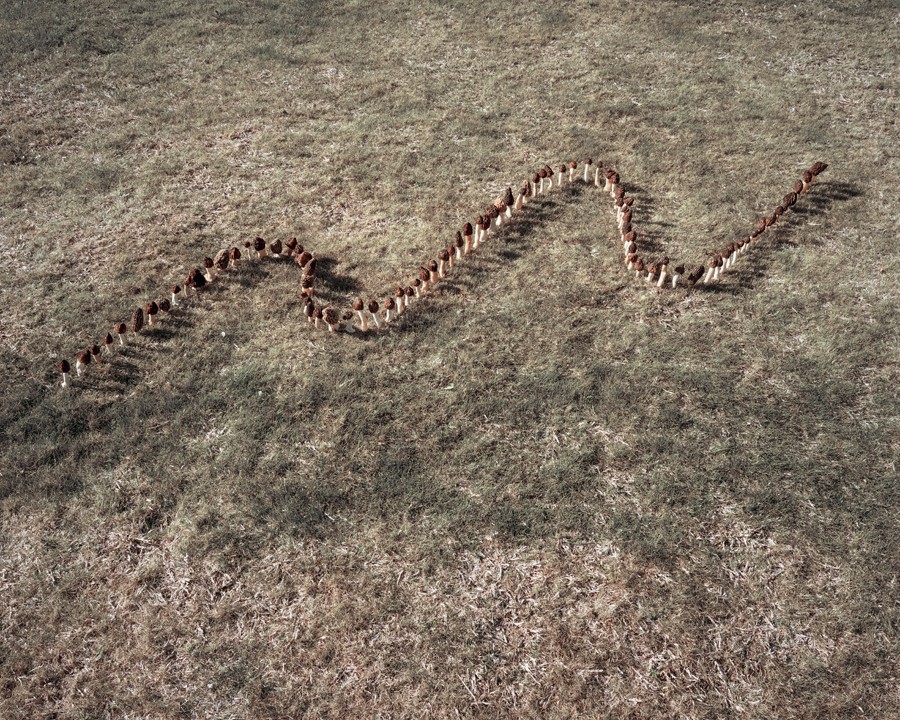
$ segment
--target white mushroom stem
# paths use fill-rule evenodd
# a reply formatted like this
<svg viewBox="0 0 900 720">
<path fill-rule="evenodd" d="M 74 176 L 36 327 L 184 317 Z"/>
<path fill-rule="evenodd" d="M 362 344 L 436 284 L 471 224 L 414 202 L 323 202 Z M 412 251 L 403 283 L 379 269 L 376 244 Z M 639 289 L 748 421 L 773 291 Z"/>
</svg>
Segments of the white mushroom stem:
<svg viewBox="0 0 900 720">
<path fill-rule="evenodd" d="M 497 217 L 495 223 L 496 226 L 499 227 L 502 225 L 504 215 L 501 212 Z"/>
<path fill-rule="evenodd" d="M 473 235 L 464 235 L 464 248 L 463 250 L 464 254 L 470 254 L 473 248 Z M 477 229 L 475 231 L 477 234 Z"/>
<path fill-rule="evenodd" d="M 104 348 L 107 354 L 112 354 L 111 345 L 112 344 L 105 344 L 104 342 Z"/>
<path fill-rule="evenodd" d="M 680 276 L 678 273 L 674 273 L 671 278 L 672 288 L 676 288 Z"/>
<path fill-rule="evenodd" d="M 563 170 L 559 170 L 557 176 L 557 186 L 561 187 L 563 182 L 564 176 Z"/>
<path fill-rule="evenodd" d="M 390 323 L 392 319 L 391 313 L 390 309 L 386 308 L 385 311 L 385 318 L 384 318 L 386 323 Z"/>
<path fill-rule="evenodd" d="M 452 253 L 448 253 L 447 268 L 448 270 L 453 268 L 454 264 L 454 254 Z"/>
<path fill-rule="evenodd" d="M 514 204 L 514 210 L 521 210 L 525 202 L 525 195 L 522 193 L 518 194 Z"/>
<path fill-rule="evenodd" d="M 177 294 L 173 292 L 171 295 L 171 304 L 174 306 L 178 304 Z"/>
<path fill-rule="evenodd" d="M 152 326 L 154 324 L 154 320 L 155 316 L 151 314 L 147 313 L 148 322 L 148 326 Z"/>
<path fill-rule="evenodd" d="M 213 283 L 216 278 L 213 268 L 206 268 L 204 271 L 204 275 L 208 283 Z"/>
<path fill-rule="evenodd" d="M 445 261 L 441 258 L 438 265 L 438 271 L 437 275 L 441 278 L 446 277 L 445 266 Z M 436 281 L 437 277 L 436 279 L 432 273 L 432 281 Z"/>
<path fill-rule="evenodd" d="M 63 388 L 68 388 L 69 386 L 69 373 L 63 372 L 62 375 L 63 376 L 62 385 Z"/>
<path fill-rule="evenodd" d="M 713 280 L 717 282 L 720 280 L 721 272 L 721 266 L 716 266 L 713 276 Z"/>
<path fill-rule="evenodd" d="M 589 173 L 591 166 L 591 164 L 585 164 L 584 169 L 583 180 L 585 183 L 589 182 Z"/>
<path fill-rule="evenodd" d="M 709 284 L 713 277 L 714 272 L 716 267 L 710 267 L 704 276 L 703 281 L 704 285 Z"/>
<path fill-rule="evenodd" d="M 656 287 L 661 288 L 665 285 L 667 274 L 667 269 L 664 265 L 660 272 L 660 277 Z"/>
<path fill-rule="evenodd" d="M 600 168 L 599 166 L 595 169 L 594 182 L 595 186 L 600 187 L 602 187 L 600 181 Z"/>
<path fill-rule="evenodd" d="M 421 297 L 420 286 L 414 286 L 414 294 L 416 298 L 420 298 Z"/>
<path fill-rule="evenodd" d="M 125 333 L 121 334 L 118 334 L 118 338 L 120 343 L 120 346 L 124 346 L 125 345 L 124 334 Z"/>
<path fill-rule="evenodd" d="M 646 279 L 647 282 L 651 282 L 652 281 L 654 277 L 654 273 L 652 272 L 648 272 Z"/>
<path fill-rule="evenodd" d="M 635 264 L 633 260 L 629 260 L 627 263 L 627 270 L 631 270 L 634 268 L 634 264 Z"/>
<path fill-rule="evenodd" d="M 363 333 L 368 331 L 368 324 L 363 310 L 358 310 L 357 312 L 360 322 L 360 329 Z"/>
<path fill-rule="evenodd" d="M 512 209 L 508 204 L 505 213 L 507 221 L 511 220 L 512 216 Z"/>
<path fill-rule="evenodd" d="M 81 377 L 82 371 L 82 370 L 85 366 L 84 365 L 80 360 L 76 360 L 76 370 L 77 376 Z"/>
<path fill-rule="evenodd" d="M 397 315 L 398 317 L 403 315 L 406 309 L 405 296 L 398 299 L 397 304 Z"/>
<path fill-rule="evenodd" d="M 462 248 L 458 247 L 455 248 L 455 254 L 457 262 L 462 260 Z M 468 247 L 468 242 L 467 245 Z"/>
<path fill-rule="evenodd" d="M 540 183 L 539 187 L 538 194 L 543 194 L 544 190 L 544 186 L 545 178 L 541 177 L 540 179 Z"/>
<path fill-rule="evenodd" d="M 380 329 L 381 327 L 381 322 L 378 316 L 378 312 L 377 311 L 373 313 L 370 313 L 371 315 L 376 328 Z"/>
<path fill-rule="evenodd" d="M 573 182 L 574 178 L 575 168 L 569 168 L 568 173 L 568 179 L 569 183 Z"/>
<path fill-rule="evenodd" d="M 605 180 L 603 187 L 603 192 L 609 192 L 612 186 L 612 184 L 609 177 L 606 177 Z"/>
</svg>

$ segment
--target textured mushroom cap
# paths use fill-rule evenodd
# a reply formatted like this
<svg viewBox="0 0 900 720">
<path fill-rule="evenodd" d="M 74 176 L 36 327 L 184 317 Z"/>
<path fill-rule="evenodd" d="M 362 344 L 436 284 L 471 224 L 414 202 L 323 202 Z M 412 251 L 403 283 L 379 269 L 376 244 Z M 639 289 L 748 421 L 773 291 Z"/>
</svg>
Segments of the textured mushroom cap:
<svg viewBox="0 0 900 720">
<path fill-rule="evenodd" d="M 301 278 L 300 285 L 301 283 L 301 288 L 306 289 L 313 287 L 314 283 L 314 276 L 304 274 Z"/>
<path fill-rule="evenodd" d="M 637 236 L 636 231 L 632 230 L 625 234 L 623 240 L 629 243 L 636 242 Z"/>
<path fill-rule="evenodd" d="M 364 303 L 360 297 L 355 297 L 353 304 L 353 309 L 356 311 L 360 311 L 364 309 Z"/>
<path fill-rule="evenodd" d="M 630 255 L 636 253 L 637 249 L 637 246 L 635 242 L 629 242 L 629 243 L 626 249 L 626 253 Z"/>
<path fill-rule="evenodd" d="M 298 248 L 298 244 L 297 239 L 293 237 L 287 241 L 286 246 L 289 250 L 294 251 Z"/>
<path fill-rule="evenodd" d="M 161 311 L 168 312 L 170 311 L 171 307 L 169 300 L 164 298 L 159 301 L 159 308 Z"/>
<path fill-rule="evenodd" d="M 180 293 L 181 291 L 181 286 L 177 284 L 176 284 L 171 287 L 171 292 L 176 295 Z"/>
<path fill-rule="evenodd" d="M 660 262 L 660 265 L 667 265 L 670 263 L 670 259 L 668 256 L 664 256 Z"/>
<path fill-rule="evenodd" d="M 302 251 L 297 257 L 295 261 L 298 266 L 302 267 L 306 265 L 313 257 L 311 253 L 307 251 Z"/>
<path fill-rule="evenodd" d="M 448 261 L 450 256 L 447 250 L 445 249 L 441 249 L 438 254 L 439 261 L 440 260 L 445 262 Z"/>
<path fill-rule="evenodd" d="M 561 164 L 558 169 L 559 172 L 561 173 L 565 173 L 566 171 L 566 166 L 563 164 Z"/>
<path fill-rule="evenodd" d="M 145 309 L 145 313 L 148 315 L 154 315 L 158 314 L 159 308 L 155 301 L 151 301 L 146 304 Z"/>
<path fill-rule="evenodd" d="M 532 183 L 537 183 L 545 176 L 539 172 L 535 173 L 532 177 Z"/>
<path fill-rule="evenodd" d="M 256 237 L 253 242 L 253 246 L 255 250 L 260 251 L 266 248 L 266 243 L 264 239 L 260 237 Z"/>
<path fill-rule="evenodd" d="M 552 177 L 553 173 L 553 172 L 552 168 L 548 165 L 544 165 L 544 169 L 547 175 Z"/>
<path fill-rule="evenodd" d="M 228 249 L 221 249 L 216 255 L 213 262 L 215 267 L 224 270 L 227 266 L 229 253 Z"/>
<path fill-rule="evenodd" d="M 308 262 L 304 268 L 304 274 L 310 276 L 314 276 L 316 271 L 317 265 L 317 259 L 313 256 L 312 259 Z"/>
<path fill-rule="evenodd" d="M 378 312 L 379 308 L 379 303 L 374 299 L 369 302 L 367 307 L 370 313 L 374 314 L 374 313 Z"/>
<path fill-rule="evenodd" d="M 786 194 L 782 199 L 781 204 L 783 207 L 788 208 L 792 206 L 796 201 L 796 195 L 792 192 Z"/>
<path fill-rule="evenodd" d="M 143 326 L 144 318 L 143 308 L 137 308 L 132 315 L 132 319 L 131 326 L 133 332 L 139 332 Z"/>
<path fill-rule="evenodd" d="M 385 302 L 384 306 L 386 310 L 393 310 L 396 308 L 396 304 L 394 299 L 389 297 Z"/>
<path fill-rule="evenodd" d="M 455 247 L 460 248 L 458 247 L 463 247 L 464 243 L 464 239 L 462 234 L 460 231 L 456 231 L 456 236 L 454 241 Z"/>
<path fill-rule="evenodd" d="M 104 344 L 107 345 L 113 344 L 114 341 L 112 335 L 109 333 L 107 333 L 104 339 Z"/>
<path fill-rule="evenodd" d="M 127 327 L 125 323 L 117 323 L 114 328 L 115 332 L 120 335 L 125 334 L 127 330 Z"/>
<path fill-rule="evenodd" d="M 70 363 L 65 358 L 59 362 L 58 366 L 60 371 L 64 373 L 69 373 L 71 369 Z"/>
<path fill-rule="evenodd" d="M 494 219 L 499 216 L 500 213 L 498 207 L 491 205 L 487 212 L 487 216 L 491 219 Z"/>
<path fill-rule="evenodd" d="M 591 159 L 590 157 L 586 159 L 585 164 L 587 165 L 591 165 L 593 164 L 592 157 Z"/>
<path fill-rule="evenodd" d="M 438 270 L 438 264 L 436 260 L 432 259 L 429 263 L 428 267 L 429 271 L 433 272 L 437 272 Z"/>
<path fill-rule="evenodd" d="M 569 161 L 568 166 L 569 169 L 575 169 L 578 167 L 578 163 L 576 161 L 572 160 L 573 161 Z"/>
<path fill-rule="evenodd" d="M 620 181 L 620 177 L 618 173 L 614 171 L 613 171 L 611 176 L 610 177 L 611 182 L 617 185 Z"/>
<path fill-rule="evenodd" d="M 101 350 L 100 346 L 96 343 L 87 348 L 91 355 L 96 357 L 100 356 Z"/>
<path fill-rule="evenodd" d="M 810 171 L 806 170 L 802 173 L 801 177 L 802 179 L 805 183 L 809 183 L 812 181 L 813 177 L 812 173 Z"/>
<path fill-rule="evenodd" d="M 241 253 L 238 247 L 233 247 L 230 251 L 230 258 L 234 260 L 239 260 L 241 257 Z"/>
<path fill-rule="evenodd" d="M 639 256 L 635 262 L 635 270 L 639 271 L 643 271 L 645 266 L 644 262 Z"/>
<path fill-rule="evenodd" d="M 774 214 L 765 218 L 765 223 L 767 227 L 772 225 L 773 224 L 774 224 L 777 219 L 777 218 Z"/>
<path fill-rule="evenodd" d="M 792 187 L 792 191 L 797 194 L 798 194 L 802 191 L 803 187 L 803 183 L 799 180 L 795 181 Z"/>
<path fill-rule="evenodd" d="M 326 323 L 330 325 L 334 325 L 338 323 L 339 319 L 339 315 L 337 310 L 332 307 L 327 307 L 323 312 L 323 317 Z"/>
<path fill-rule="evenodd" d="M 512 206 L 515 201 L 511 187 L 507 187 L 506 192 L 504 197 L 504 201 L 507 206 Z"/>
<path fill-rule="evenodd" d="M 418 273 L 419 271 L 419 279 L 423 282 L 428 281 L 430 277 L 430 273 L 429 273 L 428 269 L 424 268 L 425 267 L 420 267 Z"/>
<path fill-rule="evenodd" d="M 214 263 L 213 259 L 209 257 L 205 257 L 203 260 L 204 267 L 208 269 L 213 267 Z"/>
<path fill-rule="evenodd" d="M 343 320 L 347 321 L 352 320 L 353 316 L 353 312 L 348 310 L 343 313 L 342 318 Z"/>
<path fill-rule="evenodd" d="M 245 241 L 244 244 L 245 249 L 249 250 L 252 246 L 252 243 L 249 241 Z"/>
<path fill-rule="evenodd" d="M 829 166 L 825 163 L 819 162 L 817 161 L 810 167 L 809 172 L 814 176 L 819 174 L 825 170 Z"/>
<path fill-rule="evenodd" d="M 764 217 L 759 217 L 756 222 L 756 229 L 761 232 L 769 225 Z"/>
<path fill-rule="evenodd" d="M 281 254 L 283 249 L 282 243 L 281 243 L 280 239 L 276 239 L 275 241 L 271 243 L 270 247 L 271 251 L 275 254 Z"/>
<path fill-rule="evenodd" d="M 659 263 L 653 262 L 646 265 L 646 269 L 649 274 L 656 275 L 659 271 Z"/>
<path fill-rule="evenodd" d="M 781 217 L 781 214 L 782 216 L 784 212 L 784 208 L 780 205 L 775 208 L 774 213 L 775 217 Z"/>
<path fill-rule="evenodd" d="M 471 223 L 470 222 L 466 222 L 463 227 L 462 232 L 463 235 L 472 235 L 473 233 L 473 227 Z"/>
<path fill-rule="evenodd" d="M 674 271 L 675 273 L 680 275 L 684 274 L 685 270 L 685 266 L 684 265 L 680 265 L 675 267 Z"/>
<path fill-rule="evenodd" d="M 312 312 L 312 317 L 316 319 L 322 319 L 323 315 L 323 310 L 319 307 L 314 307 L 314 308 Z"/>
<path fill-rule="evenodd" d="M 415 278 L 412 283 L 412 287 L 415 288 L 419 288 L 422 284 L 422 282 L 420 278 Z"/>
<path fill-rule="evenodd" d="M 509 206 L 505 201 L 501 201 L 499 205 L 496 208 L 498 212 L 498 216 L 506 212 L 506 210 Z"/>
<path fill-rule="evenodd" d="M 414 295 L 414 289 L 412 286 L 408 286 L 405 290 L 405 295 L 408 297 L 413 297 Z"/>
<path fill-rule="evenodd" d="M 639 256 L 634 252 L 630 252 L 626 257 L 627 262 L 632 263 L 636 262 L 637 261 Z"/>
<path fill-rule="evenodd" d="M 192 269 L 189 275 L 189 279 L 191 280 L 190 284 L 194 287 L 198 289 L 204 287 L 207 283 L 206 278 L 203 272 L 200 269 L 196 268 Z"/>
<path fill-rule="evenodd" d="M 405 296 L 405 291 L 403 287 L 397 287 L 394 293 L 394 297 L 401 298 Z"/>
<path fill-rule="evenodd" d="M 625 190 L 621 186 L 617 186 L 615 191 L 614 196 L 617 200 L 621 200 L 623 199 L 625 194 Z"/>
<path fill-rule="evenodd" d="M 82 352 L 78 354 L 77 359 L 81 364 L 85 365 L 90 364 L 91 360 L 91 356 L 90 352 L 86 351 L 82 351 Z"/>
<path fill-rule="evenodd" d="M 309 318 L 313 316 L 314 305 L 311 299 L 307 297 L 305 300 L 304 305 L 303 311 L 305 316 Z"/>
</svg>

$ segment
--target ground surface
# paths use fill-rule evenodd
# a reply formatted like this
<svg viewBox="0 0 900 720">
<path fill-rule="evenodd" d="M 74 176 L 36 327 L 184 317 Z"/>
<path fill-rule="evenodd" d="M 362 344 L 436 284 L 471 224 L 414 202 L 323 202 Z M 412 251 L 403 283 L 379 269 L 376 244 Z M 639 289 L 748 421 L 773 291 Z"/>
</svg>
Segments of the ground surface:
<svg viewBox="0 0 900 720">
<path fill-rule="evenodd" d="M 0 713 L 4 718 L 347 717 L 884 718 L 900 715 L 898 501 L 900 335 L 897 65 L 900 17 L 893 3 L 397 3 L 223 2 L 207 13 L 189 2 L 16 2 L 0 22 L 0 329 L 4 375 L 0 386 Z M 245 270 L 64 393 L 53 369 L 220 246 L 249 237 L 297 237 L 321 257 L 326 298 L 379 293 L 415 269 L 457 226 L 532 167 L 589 155 L 614 165 L 637 200 L 636 225 L 674 256 L 695 259 L 739 236 L 817 159 L 831 166 L 795 216 L 714 292 L 658 295 L 623 272 L 608 203 L 577 189 L 530 208 L 530 220 L 494 240 L 398 331 L 368 340 L 311 332 L 301 317 L 295 268 L 274 263 Z"/>
</svg>

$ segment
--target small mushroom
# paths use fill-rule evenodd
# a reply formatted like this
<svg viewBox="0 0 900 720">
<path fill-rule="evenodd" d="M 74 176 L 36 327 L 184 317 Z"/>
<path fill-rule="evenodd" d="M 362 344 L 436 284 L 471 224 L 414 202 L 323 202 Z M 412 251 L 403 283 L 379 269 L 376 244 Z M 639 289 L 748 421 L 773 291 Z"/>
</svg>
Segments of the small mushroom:
<svg viewBox="0 0 900 720">
<path fill-rule="evenodd" d="M 446 266 L 450 259 L 450 255 L 446 249 L 441 249 L 438 254 L 437 273 L 440 278 L 446 277 Z"/>
<path fill-rule="evenodd" d="M 176 284 L 171 287 L 171 302 L 173 306 L 179 304 L 179 296 L 182 290 L 180 285 Z"/>
<path fill-rule="evenodd" d="M 412 285 L 413 289 L 415 298 L 421 298 L 422 296 L 421 285 L 422 287 L 422 281 L 418 278 L 414 278 Z"/>
<path fill-rule="evenodd" d="M 405 290 L 404 305 L 404 309 L 409 307 L 410 300 L 414 297 L 415 293 L 413 286 L 407 286 Z"/>
<path fill-rule="evenodd" d="M 99 345 L 95 343 L 88 348 L 88 350 L 94 362 L 98 363 L 102 362 L 102 353 L 101 349 Z"/>
<path fill-rule="evenodd" d="M 90 352 L 86 351 L 82 351 L 77 355 L 76 360 L 76 371 L 78 376 L 80 377 L 84 368 L 91 363 L 91 356 Z"/>
<path fill-rule="evenodd" d="M 813 181 L 814 177 L 812 173 L 808 170 L 804 170 L 801 176 L 802 188 L 799 194 L 805 193 Z"/>
<path fill-rule="evenodd" d="M 577 161 L 570 161 L 567 165 L 568 171 L 568 180 L 571 184 L 574 180 L 575 171 L 577 170 L 578 165 Z"/>
<path fill-rule="evenodd" d="M 430 277 L 429 278 L 430 282 L 433 284 L 437 282 L 439 277 L 443 277 L 439 273 L 439 268 L 438 264 L 436 260 L 432 259 L 429 263 L 428 268 Z"/>
<path fill-rule="evenodd" d="M 295 237 L 290 238 L 286 243 L 287 253 L 288 257 L 294 256 L 298 252 L 302 252 L 302 249 L 298 251 L 298 243 Z"/>
<path fill-rule="evenodd" d="M 112 354 L 112 347 L 114 343 L 114 340 L 111 333 L 108 332 L 105 336 L 104 341 L 104 348 L 107 354 Z"/>
<path fill-rule="evenodd" d="M 59 362 L 58 367 L 62 375 L 62 382 L 61 384 L 63 388 L 69 388 L 69 374 L 71 370 L 70 363 L 65 358 Z"/>
<path fill-rule="evenodd" d="M 244 242 L 244 246 L 246 257 L 250 260 L 254 260 L 254 247 L 252 242 L 248 240 Z"/>
<path fill-rule="evenodd" d="M 159 311 L 158 305 L 155 301 L 151 301 L 146 304 L 145 309 L 145 314 L 147 318 L 148 326 L 153 326 L 156 320 L 156 317 Z"/>
<path fill-rule="evenodd" d="M 256 252 L 259 259 L 266 258 L 268 254 L 265 240 L 260 237 L 256 237 L 253 242 L 253 248 Z"/>
<path fill-rule="evenodd" d="M 668 266 L 670 261 L 668 257 L 663 257 L 659 264 L 659 281 L 656 287 L 660 288 L 664 287 L 668 273 Z"/>
<path fill-rule="evenodd" d="M 457 230 L 456 235 L 454 242 L 455 254 L 456 261 L 461 261 L 464 247 L 467 247 L 464 240 L 461 232 Z"/>
<path fill-rule="evenodd" d="M 280 239 L 276 239 L 275 241 L 271 243 L 270 248 L 272 255 L 277 258 L 281 256 L 283 251 L 283 247 L 282 243 Z"/>
<path fill-rule="evenodd" d="M 584 167 L 583 180 L 586 184 L 589 182 L 590 171 L 592 167 L 593 163 L 592 158 L 587 158 L 584 163 Z"/>
<path fill-rule="evenodd" d="M 127 331 L 127 327 L 125 323 L 121 323 L 116 324 L 114 328 L 119 340 L 120 346 L 124 346 L 125 342 L 124 337 Z"/>
<path fill-rule="evenodd" d="M 421 284 L 420 291 L 423 295 L 428 292 L 429 288 L 430 273 L 426 267 L 420 267 L 418 272 L 419 278 Z"/>
<path fill-rule="evenodd" d="M 404 313 L 407 306 L 406 301 L 406 295 L 405 291 L 403 287 L 397 287 L 394 294 L 395 298 L 397 313 L 398 316 L 402 316 Z"/>
<path fill-rule="evenodd" d="M 561 164 L 558 168 L 556 182 L 558 187 L 562 187 L 563 181 L 566 174 L 567 169 L 565 165 Z"/>
<path fill-rule="evenodd" d="M 320 329 L 320 322 L 323 318 L 323 310 L 319 307 L 314 307 L 312 313 L 313 322 L 315 329 Z"/>
<path fill-rule="evenodd" d="M 315 307 L 313 302 L 311 298 L 305 296 L 303 311 L 304 315 L 307 319 L 308 323 L 313 324 L 313 315 Z"/>
<path fill-rule="evenodd" d="M 466 255 L 470 253 L 473 247 L 473 227 L 471 223 L 467 222 L 463 225 L 462 234 L 464 238 L 464 248 L 463 253 Z"/>
<path fill-rule="evenodd" d="M 315 292 L 314 288 L 315 280 L 314 276 L 305 274 L 301 278 L 300 284 L 301 286 L 301 296 L 312 298 L 314 296 Z"/>
<path fill-rule="evenodd" d="M 171 311 L 171 305 L 168 299 L 164 298 L 159 301 L 159 307 L 160 311 L 167 313 Z"/>
<path fill-rule="evenodd" d="M 233 269 L 238 267 L 240 263 L 241 257 L 241 253 L 240 249 L 236 247 L 232 247 L 229 253 L 229 268 Z"/>
<path fill-rule="evenodd" d="M 685 265 L 680 265 L 675 267 L 671 280 L 673 290 L 677 285 L 680 277 L 684 276 L 685 269 Z"/>
<path fill-rule="evenodd" d="M 329 332 L 335 332 L 337 329 L 339 321 L 339 313 L 335 308 L 328 306 L 323 312 L 322 316 L 325 323 L 328 328 Z"/>
<path fill-rule="evenodd" d="M 385 322 L 390 323 L 392 319 L 392 312 L 395 310 L 396 306 L 395 300 L 390 297 L 385 301 L 384 309 L 385 307 Z"/>
<path fill-rule="evenodd" d="M 827 169 L 828 165 L 824 163 L 817 161 L 809 169 L 809 171 L 813 177 L 816 177 Z"/>
<path fill-rule="evenodd" d="M 300 268 L 304 268 L 313 258 L 312 254 L 309 251 L 303 250 L 296 257 L 295 262 Z"/>
<path fill-rule="evenodd" d="M 215 269 L 215 263 L 213 259 L 205 256 L 204 261 L 204 270 L 203 270 L 207 283 L 212 283 L 216 280 Z"/>
<path fill-rule="evenodd" d="M 645 270 L 647 273 L 647 277 L 645 278 L 647 282 L 652 282 L 656 275 L 659 270 L 659 266 L 658 263 L 652 262 L 645 266 Z"/>
<path fill-rule="evenodd" d="M 215 268 L 222 271 L 227 269 L 229 261 L 229 248 L 224 248 L 218 251 L 213 261 Z"/>
</svg>

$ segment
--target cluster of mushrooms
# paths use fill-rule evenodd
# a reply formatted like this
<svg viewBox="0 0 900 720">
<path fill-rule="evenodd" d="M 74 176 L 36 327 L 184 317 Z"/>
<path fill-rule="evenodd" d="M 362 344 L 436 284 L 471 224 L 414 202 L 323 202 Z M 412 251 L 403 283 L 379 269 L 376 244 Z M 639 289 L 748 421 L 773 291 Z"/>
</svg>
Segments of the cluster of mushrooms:
<svg viewBox="0 0 900 720">
<path fill-rule="evenodd" d="M 251 261 L 267 258 L 292 258 L 301 270 L 300 295 L 308 322 L 316 328 L 326 327 L 331 333 L 342 330 L 350 333 L 380 331 L 404 316 L 411 304 L 429 296 L 436 285 L 467 256 L 473 254 L 489 239 L 491 231 L 514 221 L 514 216 L 533 200 L 580 179 L 599 188 L 613 199 L 618 229 L 624 250 L 626 267 L 648 282 L 654 282 L 658 288 L 677 287 L 682 277 L 687 288 L 710 285 L 719 281 L 723 272 L 732 269 L 738 257 L 757 242 L 766 229 L 776 224 L 784 213 L 793 206 L 827 165 L 818 161 L 805 170 L 771 215 L 760 217 L 751 233 L 711 256 L 707 265 L 698 265 L 688 272 L 683 264 L 673 267 L 668 257 L 653 259 L 639 254 L 638 234 L 633 225 L 634 197 L 627 195 L 616 171 L 588 158 L 582 164 L 582 173 L 576 160 L 560 165 L 555 170 L 547 164 L 525 180 L 515 195 L 510 187 L 478 216 L 474 223 L 466 222 L 456 231 L 454 241 L 439 250 L 436 256 L 420 267 L 410 282 L 402 282 L 386 297 L 369 299 L 355 298 L 351 309 L 339 310 L 331 305 L 321 306 L 315 296 L 316 258 L 293 238 L 284 243 L 277 239 L 269 245 L 260 237 L 244 243 L 246 258 Z M 204 267 L 192 269 L 181 285 L 171 286 L 171 299 L 152 300 L 132 313 L 131 332 L 140 333 L 145 324 L 152 327 L 161 316 L 217 280 L 217 272 L 237 268 L 245 257 L 238 247 L 221 249 L 214 258 L 204 258 Z M 102 348 L 96 343 L 76 356 L 75 371 L 80 376 L 89 364 L 101 362 L 104 354 L 112 355 L 116 345 L 112 333 L 107 332 Z M 64 358 L 59 364 L 63 388 L 70 385 L 71 363 Z M 120 345 L 124 345 L 128 327 L 124 322 L 113 327 Z"/>
<path fill-rule="evenodd" d="M 314 293 L 317 259 L 293 238 L 286 241 L 276 240 L 269 244 L 261 237 L 257 237 L 252 241 L 245 241 L 243 254 L 238 247 L 222 248 L 214 258 L 204 257 L 202 268 L 192 268 L 181 284 L 174 284 L 163 298 L 150 300 L 144 307 L 137 307 L 132 313 L 130 323 L 120 322 L 114 324 L 111 332 L 106 332 L 102 348 L 96 342 L 75 356 L 75 372 L 79 378 L 92 363 L 97 364 L 103 362 L 103 356 L 113 356 L 117 347 L 125 345 L 128 332 L 139 334 L 159 323 L 161 318 L 188 303 L 191 296 L 195 296 L 217 281 L 220 273 L 238 268 L 245 260 L 251 262 L 267 258 L 275 259 L 292 258 L 301 270 L 300 295 L 309 302 Z M 57 364 L 62 376 L 62 388 L 70 387 L 72 366 L 68 359 L 63 359 Z"/>
</svg>

